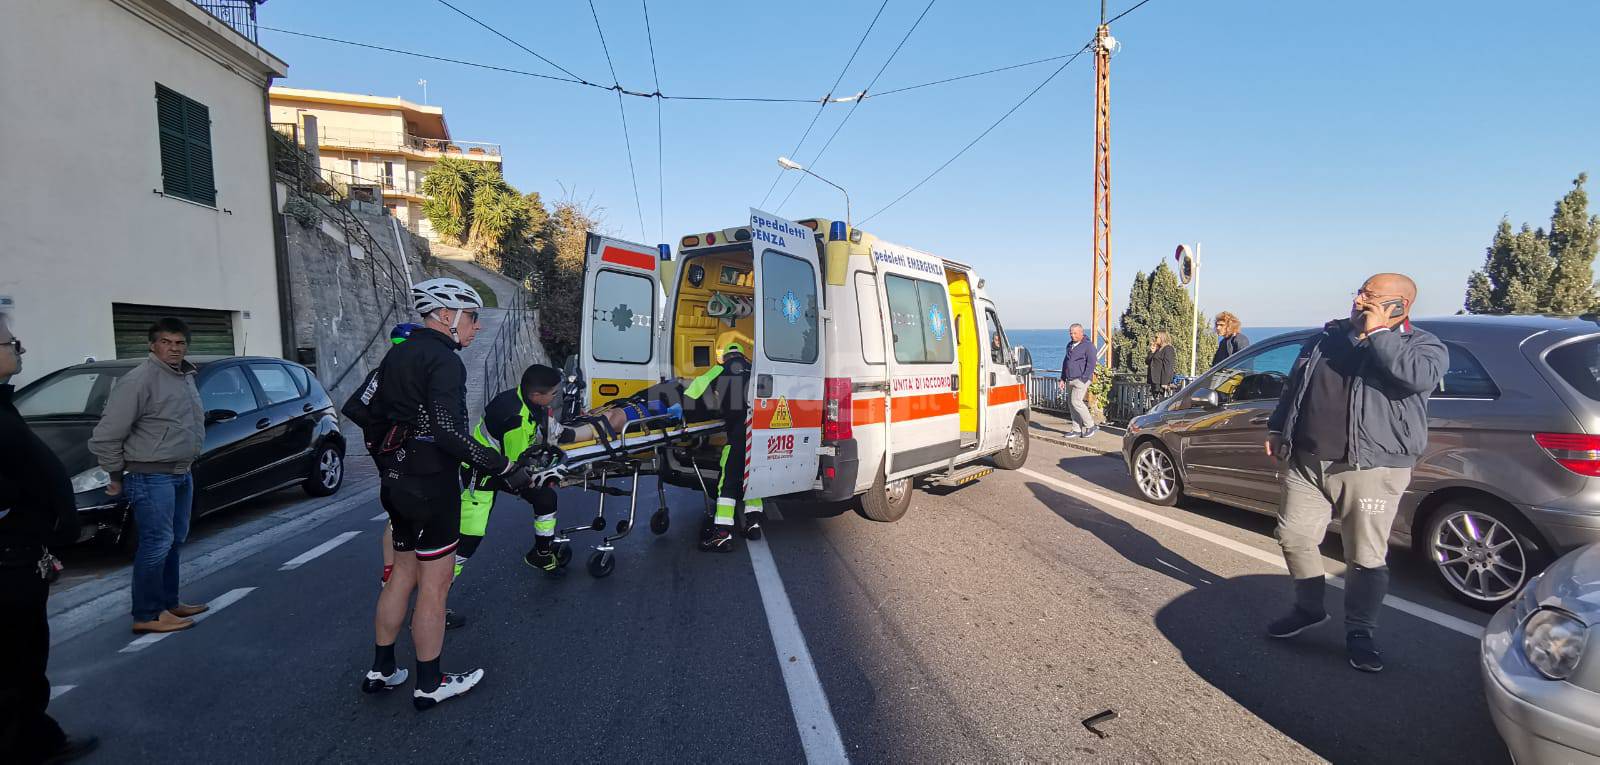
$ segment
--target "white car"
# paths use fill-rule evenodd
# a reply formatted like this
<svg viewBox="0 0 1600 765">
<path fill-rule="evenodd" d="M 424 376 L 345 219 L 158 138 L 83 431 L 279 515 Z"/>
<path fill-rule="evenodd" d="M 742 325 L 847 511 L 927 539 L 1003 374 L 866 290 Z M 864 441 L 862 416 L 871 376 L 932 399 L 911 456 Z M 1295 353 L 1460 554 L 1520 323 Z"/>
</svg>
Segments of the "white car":
<svg viewBox="0 0 1600 765">
<path fill-rule="evenodd" d="M 1600 544 L 1592 544 L 1573 551 L 1556 561 L 1493 617 L 1482 638 L 1481 655 L 1485 688 L 1495 725 L 1517 763 L 1600 763 Z"/>
</svg>

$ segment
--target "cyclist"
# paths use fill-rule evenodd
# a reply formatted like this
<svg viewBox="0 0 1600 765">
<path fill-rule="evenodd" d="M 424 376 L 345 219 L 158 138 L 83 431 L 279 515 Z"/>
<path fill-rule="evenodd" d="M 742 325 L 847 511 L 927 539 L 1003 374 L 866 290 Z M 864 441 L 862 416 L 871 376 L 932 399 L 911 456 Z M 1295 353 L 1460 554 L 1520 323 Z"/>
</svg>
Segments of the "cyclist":
<svg viewBox="0 0 1600 765">
<path fill-rule="evenodd" d="M 417 683 L 412 698 L 419 712 L 468 691 L 484 677 L 482 668 L 466 673 L 443 673 L 440 668 L 447 597 L 460 533 L 459 465 L 465 463 L 484 473 L 499 476 L 511 490 L 521 491 L 532 481 L 527 471 L 474 440 L 466 430 L 466 369 L 456 352 L 472 343 L 478 332 L 478 311 L 484 303 L 473 288 L 453 278 L 426 280 L 412 287 L 413 304 L 425 322 L 406 341 L 391 348 L 377 370 L 382 383 L 369 404 L 379 421 L 387 424 L 374 452 L 383 488 L 388 494 L 395 560 L 390 580 L 380 595 L 375 615 L 375 659 L 361 686 L 369 694 L 398 687 L 408 674 L 396 666 L 394 646 L 414 589 L 418 595 L 411 630 L 417 657 Z"/>
</svg>

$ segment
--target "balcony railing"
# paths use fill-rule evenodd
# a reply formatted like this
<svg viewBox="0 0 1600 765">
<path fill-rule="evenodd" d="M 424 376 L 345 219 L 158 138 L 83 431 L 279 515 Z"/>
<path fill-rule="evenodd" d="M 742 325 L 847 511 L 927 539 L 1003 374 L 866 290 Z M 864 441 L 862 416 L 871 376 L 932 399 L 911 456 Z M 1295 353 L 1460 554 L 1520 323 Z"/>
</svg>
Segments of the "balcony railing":
<svg viewBox="0 0 1600 765">
<path fill-rule="evenodd" d="M 419 152 L 468 157 L 501 157 L 500 144 L 425 138 L 397 131 L 382 131 L 332 126 L 319 126 L 319 144 L 329 146 L 390 151 L 410 150 Z"/>
<path fill-rule="evenodd" d="M 258 43 L 256 19 L 256 7 L 262 0 L 192 0 L 196 5 L 244 36 L 253 43 Z"/>
</svg>

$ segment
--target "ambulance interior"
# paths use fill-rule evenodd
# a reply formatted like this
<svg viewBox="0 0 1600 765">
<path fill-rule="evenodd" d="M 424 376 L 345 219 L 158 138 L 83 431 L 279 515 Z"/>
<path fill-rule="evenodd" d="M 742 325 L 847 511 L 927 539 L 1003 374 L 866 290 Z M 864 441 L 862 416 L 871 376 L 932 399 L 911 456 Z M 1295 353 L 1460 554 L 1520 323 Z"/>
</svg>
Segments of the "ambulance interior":
<svg viewBox="0 0 1600 765">
<path fill-rule="evenodd" d="M 753 353 L 754 323 L 754 283 L 752 250 L 746 246 L 724 252 L 690 255 L 677 267 L 677 298 L 672 310 L 672 340 L 670 348 L 673 376 L 686 382 L 704 373 L 721 360 L 721 351 L 732 343 L 738 342 L 748 356 Z M 707 447 L 694 453 L 695 464 L 703 468 L 718 469 L 720 450 L 726 439 L 719 433 L 710 439 Z"/>
</svg>

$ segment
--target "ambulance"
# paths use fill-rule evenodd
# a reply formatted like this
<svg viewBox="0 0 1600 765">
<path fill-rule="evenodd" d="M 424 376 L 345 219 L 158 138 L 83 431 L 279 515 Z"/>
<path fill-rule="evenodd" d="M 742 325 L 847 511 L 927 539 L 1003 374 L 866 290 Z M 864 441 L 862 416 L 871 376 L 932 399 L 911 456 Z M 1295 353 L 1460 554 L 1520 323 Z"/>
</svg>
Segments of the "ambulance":
<svg viewBox="0 0 1600 765">
<path fill-rule="evenodd" d="M 574 364 L 587 382 L 589 408 L 637 393 L 660 380 L 691 380 L 718 362 L 720 350 L 738 341 L 752 361 L 752 449 L 746 495 L 854 504 L 863 515 L 877 521 L 896 521 L 909 509 L 916 482 L 951 486 L 969 483 L 998 468 L 1019 469 L 1029 453 L 1027 382 L 1032 356 L 1008 344 L 998 311 L 973 267 L 879 239 L 840 222 L 818 218 L 790 221 L 753 208 L 745 225 L 682 237 L 675 257 L 668 245 L 650 247 L 590 233 L 587 241 L 580 349 Z M 697 488 L 696 469 L 710 483 L 717 475 L 716 451 L 708 447 L 700 454 L 670 456 L 662 474 L 672 483 Z"/>
</svg>

